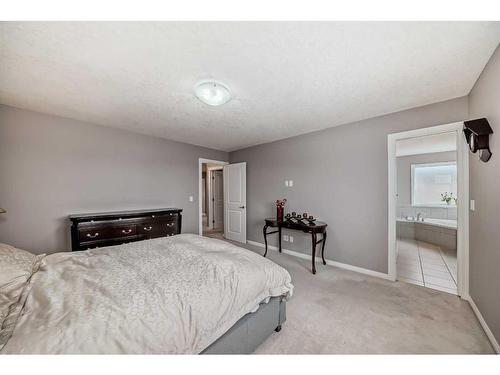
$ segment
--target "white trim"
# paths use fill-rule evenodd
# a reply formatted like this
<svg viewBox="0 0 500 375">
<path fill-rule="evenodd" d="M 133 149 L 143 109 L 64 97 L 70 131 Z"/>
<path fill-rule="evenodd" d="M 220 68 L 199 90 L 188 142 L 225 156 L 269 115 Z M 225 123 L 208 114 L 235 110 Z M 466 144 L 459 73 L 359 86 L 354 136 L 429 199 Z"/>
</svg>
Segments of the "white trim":
<svg viewBox="0 0 500 375">
<path fill-rule="evenodd" d="M 469 296 L 469 211 L 468 207 L 469 199 L 469 160 L 466 142 L 462 134 L 463 122 L 454 123 L 418 129 L 388 135 L 388 274 L 390 279 L 395 281 L 397 276 L 396 271 L 396 167 L 396 141 L 398 140 L 451 132 L 455 132 L 457 136 L 457 181 L 458 199 L 457 210 L 458 218 L 457 241 L 458 283 L 458 292 L 459 296 Z"/>
<path fill-rule="evenodd" d="M 202 186 L 202 164 L 207 163 L 223 165 L 229 164 L 228 162 L 224 161 L 214 160 L 202 158 L 199 158 L 199 162 L 198 185 L 198 197 L 199 207 L 198 211 L 199 231 L 198 229 L 199 235 L 203 235 L 203 229 L 202 208 L 202 191 L 203 193 Z"/>
<path fill-rule="evenodd" d="M 458 277 L 458 294 L 466 298 L 469 294 L 469 212 L 469 159 L 469 147 L 463 135 L 463 123 L 457 125 L 457 192 L 458 199 L 457 204 L 457 255 Z"/>
<path fill-rule="evenodd" d="M 359 273 L 388 280 L 390 280 L 389 275 L 379 272 L 359 267 L 330 260 L 326 259 L 325 258 L 327 265 Z M 295 251 L 282 248 L 282 252 L 296 257 L 304 259 L 311 260 L 311 256 L 307 254 L 301 253 Z M 254 241 L 248 240 L 247 241 L 248 244 L 260 247 L 265 248 L 265 244 Z M 268 249 L 275 251 L 279 250 L 276 246 L 268 245 Z M 316 258 L 319 260 L 322 258 L 318 257 Z"/>
<path fill-rule="evenodd" d="M 467 296 L 466 298 L 470 305 L 477 318 L 480 323 L 490 342 L 493 348 L 497 354 L 500 354 L 500 346 L 489 327 L 484 319 L 477 306 L 470 296 Z"/>
<path fill-rule="evenodd" d="M 213 206 L 212 202 L 213 194 L 212 190 L 213 186 L 212 179 L 212 172 L 208 167 L 207 170 L 207 178 L 206 198 L 208 201 L 208 205 L 207 203 L 208 208 L 207 217 L 207 227 L 211 227 L 213 223 Z"/>
</svg>

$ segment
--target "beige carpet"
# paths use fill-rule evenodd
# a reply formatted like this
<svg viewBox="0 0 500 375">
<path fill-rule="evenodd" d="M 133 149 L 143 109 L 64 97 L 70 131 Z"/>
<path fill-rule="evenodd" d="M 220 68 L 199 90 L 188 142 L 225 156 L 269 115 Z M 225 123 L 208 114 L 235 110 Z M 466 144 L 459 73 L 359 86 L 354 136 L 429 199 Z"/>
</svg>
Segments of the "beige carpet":
<svg viewBox="0 0 500 375">
<path fill-rule="evenodd" d="M 328 266 L 324 266 L 317 262 L 318 275 L 311 275 L 309 261 L 269 250 L 268 257 L 285 268 L 290 272 L 295 288 L 294 295 L 287 304 L 287 319 L 280 333 L 274 333 L 256 350 L 256 354 L 359 354 L 372 353 L 376 354 L 459 353 L 494 353 L 489 342 L 468 303 L 450 294 L 402 282 L 392 282 Z M 262 255 L 264 249 L 249 245 L 243 246 Z"/>
</svg>

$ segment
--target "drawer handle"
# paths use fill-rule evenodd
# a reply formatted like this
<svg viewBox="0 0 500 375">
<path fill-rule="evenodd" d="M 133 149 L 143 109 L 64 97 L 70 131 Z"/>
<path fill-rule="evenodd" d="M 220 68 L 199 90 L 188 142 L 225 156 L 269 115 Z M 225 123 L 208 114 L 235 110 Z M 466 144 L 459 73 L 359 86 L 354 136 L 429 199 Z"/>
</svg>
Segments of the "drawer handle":
<svg viewBox="0 0 500 375">
<path fill-rule="evenodd" d="M 126 229 L 128 230 L 123 229 L 122 232 L 124 234 L 130 234 L 132 231 L 132 229 Z"/>
<path fill-rule="evenodd" d="M 89 233 L 86 234 L 86 237 L 91 238 L 95 238 L 99 236 L 99 233 L 97 232 L 93 235 Z"/>
<path fill-rule="evenodd" d="M 152 227 L 153 226 L 150 226 L 142 228 L 146 231 L 151 231 Z"/>
</svg>

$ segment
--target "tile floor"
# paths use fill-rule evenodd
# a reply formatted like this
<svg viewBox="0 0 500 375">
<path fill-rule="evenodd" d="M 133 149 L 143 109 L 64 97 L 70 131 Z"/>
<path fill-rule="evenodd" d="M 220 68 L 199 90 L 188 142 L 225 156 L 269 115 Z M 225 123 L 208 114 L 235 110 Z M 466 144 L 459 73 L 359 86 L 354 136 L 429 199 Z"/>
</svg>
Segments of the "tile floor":
<svg viewBox="0 0 500 375">
<path fill-rule="evenodd" d="M 398 242 L 397 270 L 398 280 L 454 294 L 457 295 L 457 261 L 456 252 L 448 250 L 444 250 L 435 245 L 421 241 L 410 239 L 400 239 Z"/>
</svg>

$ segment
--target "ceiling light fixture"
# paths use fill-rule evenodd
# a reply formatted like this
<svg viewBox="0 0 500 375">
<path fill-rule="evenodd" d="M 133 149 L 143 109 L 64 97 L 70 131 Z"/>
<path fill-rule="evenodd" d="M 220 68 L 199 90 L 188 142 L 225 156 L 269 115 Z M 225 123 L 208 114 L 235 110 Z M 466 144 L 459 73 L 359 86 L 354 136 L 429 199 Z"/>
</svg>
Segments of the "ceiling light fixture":
<svg viewBox="0 0 500 375">
<path fill-rule="evenodd" d="M 197 83 L 194 88 L 194 93 L 197 98 L 208 105 L 213 106 L 219 106 L 226 103 L 231 99 L 231 95 L 228 88 L 223 84 L 219 82 L 211 80 L 204 80 Z"/>
</svg>

